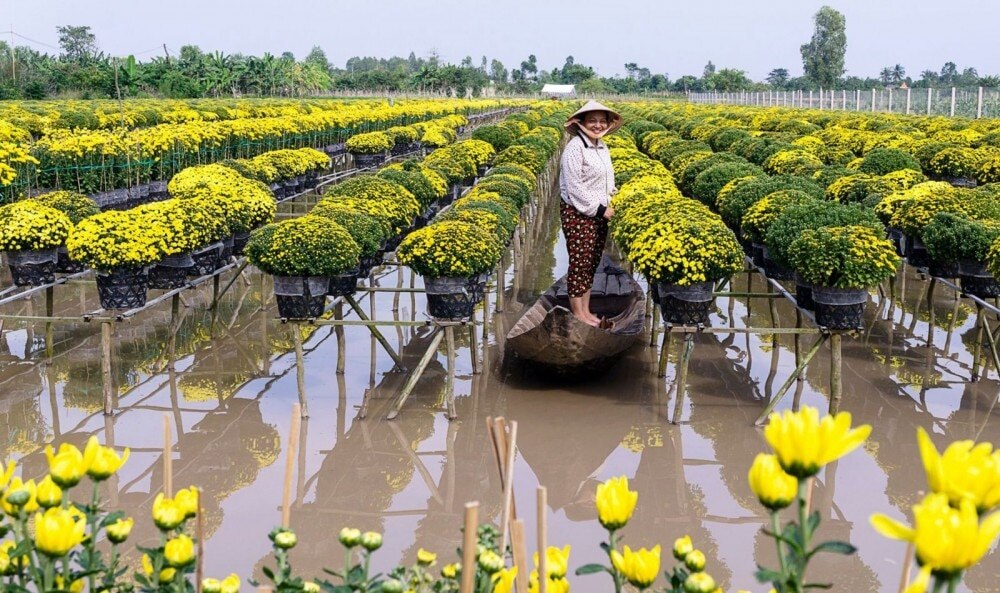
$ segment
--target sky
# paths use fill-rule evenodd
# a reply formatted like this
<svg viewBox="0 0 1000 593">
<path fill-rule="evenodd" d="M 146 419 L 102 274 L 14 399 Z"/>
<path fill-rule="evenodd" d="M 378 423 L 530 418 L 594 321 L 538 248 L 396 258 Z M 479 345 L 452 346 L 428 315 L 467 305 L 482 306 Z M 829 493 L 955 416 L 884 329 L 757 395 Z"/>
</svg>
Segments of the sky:
<svg viewBox="0 0 1000 593">
<path fill-rule="evenodd" d="M 719 68 L 738 68 L 755 80 L 763 80 L 772 68 L 787 68 L 793 77 L 803 73 L 799 46 L 808 42 L 814 27 L 812 17 L 824 2 L 808 0 L 616 0 L 353 0 L 171 0 L 163 3 L 138 0 L 0 0 L 0 32 L 13 28 L 16 45 L 29 45 L 42 52 L 58 53 L 58 25 L 90 25 L 102 50 L 114 55 L 134 54 L 141 62 L 163 53 L 163 43 L 175 57 L 183 44 L 196 44 L 204 51 L 252 54 L 291 52 L 301 60 L 315 44 L 323 48 L 332 64 L 342 68 L 350 56 L 405 57 L 412 51 L 424 58 L 435 50 L 444 61 L 455 63 L 470 55 L 477 67 L 483 57 L 499 59 L 509 70 L 534 53 L 542 70 L 562 66 L 568 55 L 605 76 L 624 75 L 627 61 L 674 79 L 686 74 L 700 76 L 709 59 Z M 825 3 L 845 15 L 847 26 L 846 75 L 876 77 L 882 68 L 900 63 L 914 79 L 925 69 L 939 71 L 946 61 L 955 62 L 960 70 L 974 66 L 980 75 L 1000 74 L 1000 52 L 995 47 L 1000 16 L 1000 0 L 950 0 L 945 3 L 922 0 L 830 0 Z M 3 32 L 0 37 L 9 42 L 11 34 Z"/>
</svg>

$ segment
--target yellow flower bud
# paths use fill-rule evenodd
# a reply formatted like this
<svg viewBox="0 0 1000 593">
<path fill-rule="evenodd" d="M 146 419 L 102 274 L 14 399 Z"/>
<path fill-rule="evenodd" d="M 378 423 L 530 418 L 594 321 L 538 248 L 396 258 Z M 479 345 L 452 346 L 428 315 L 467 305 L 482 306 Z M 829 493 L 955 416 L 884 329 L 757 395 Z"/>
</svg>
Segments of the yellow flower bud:
<svg viewBox="0 0 1000 593">
<path fill-rule="evenodd" d="M 321 587 L 317 583 L 310 581 L 303 583 L 303 589 L 305 593 L 319 593 Z"/>
<path fill-rule="evenodd" d="M 152 510 L 152 515 L 155 525 L 162 530 L 167 531 L 174 529 L 183 523 L 186 518 L 185 508 L 174 499 L 164 497 L 163 493 L 158 493 L 154 500 Z"/>
<path fill-rule="evenodd" d="M 221 587 L 221 593 L 238 593 L 241 585 L 240 579 L 238 575 L 234 573 L 232 573 L 223 579 L 220 585 Z"/>
<path fill-rule="evenodd" d="M 30 513 L 38 510 L 39 506 L 36 499 L 36 486 L 34 480 L 29 480 L 23 483 L 20 477 L 14 477 L 10 482 L 9 486 L 0 502 L 6 514 L 15 517 L 18 515 L 18 509 L 22 507 L 25 513 Z"/>
<path fill-rule="evenodd" d="M 116 522 L 106 527 L 106 532 L 110 541 L 115 544 L 123 543 L 129 536 L 134 524 L 134 520 L 131 518 L 123 519 L 119 518 Z"/>
<path fill-rule="evenodd" d="M 274 543 L 278 548 L 287 550 L 293 548 L 297 543 L 297 537 L 295 533 L 289 530 L 279 530 L 274 536 Z"/>
<path fill-rule="evenodd" d="M 185 535 L 180 535 L 175 538 L 168 540 L 164 549 L 164 557 L 170 567 L 181 568 L 193 562 L 195 558 L 194 544 L 191 538 Z"/>
<path fill-rule="evenodd" d="M 455 579 L 459 573 L 461 569 L 460 563 L 452 563 L 444 566 L 441 570 L 441 575 L 446 578 L 451 579 Z"/>
<path fill-rule="evenodd" d="M 36 498 L 39 506 L 47 509 L 58 506 L 62 503 L 63 495 L 62 489 L 53 481 L 51 475 L 47 475 L 38 485 L 36 489 Z"/>
<path fill-rule="evenodd" d="M 641 590 L 649 587 L 655 580 L 659 574 L 661 546 L 657 545 L 653 549 L 649 550 L 642 548 L 633 552 L 628 545 L 624 547 L 624 553 L 620 553 L 616 550 L 611 550 L 611 559 L 614 566 L 632 584 Z"/>
<path fill-rule="evenodd" d="M 199 491 L 194 485 L 186 489 L 182 489 L 177 492 L 174 499 L 184 512 L 186 518 L 191 518 L 196 516 L 199 508 Z"/>
<path fill-rule="evenodd" d="M 46 445 L 45 454 L 49 464 L 49 471 L 53 481 L 61 487 L 67 489 L 71 488 L 78 484 L 86 472 L 87 468 L 84 456 L 77 447 L 63 442 L 59 448 L 58 453 L 55 453 L 51 445 Z"/>
<path fill-rule="evenodd" d="M 686 535 L 675 540 L 673 547 L 673 555 L 678 560 L 683 561 L 689 553 L 691 553 L 694 549 L 692 541 L 689 535 Z"/>
<path fill-rule="evenodd" d="M 596 497 L 596 504 L 599 521 L 606 529 L 615 530 L 625 526 L 633 513 L 639 493 L 628 490 L 628 480 L 624 475 L 617 478 L 612 478 L 597 486 Z"/>
<path fill-rule="evenodd" d="M 504 561 L 497 553 L 491 550 L 487 550 L 478 557 L 478 564 L 486 573 L 491 575 L 501 570 L 504 566 Z"/>
<path fill-rule="evenodd" d="M 700 572 L 704 570 L 706 563 L 706 559 L 704 554 L 702 551 L 695 549 L 685 557 L 684 564 L 692 572 Z"/>
<path fill-rule="evenodd" d="M 376 532 L 369 531 L 362 534 L 360 541 L 361 546 L 365 548 L 367 551 L 372 552 L 378 549 L 382 546 L 383 540 L 382 535 Z"/>
<path fill-rule="evenodd" d="M 713 578 L 707 572 L 698 572 L 688 576 L 683 585 L 685 593 L 712 593 L 716 588 L 716 584 Z"/>
<path fill-rule="evenodd" d="M 748 473 L 748 479 L 751 489 L 765 507 L 773 511 L 780 510 L 788 506 L 795 500 L 798 490 L 798 480 L 783 470 L 776 455 L 761 454 L 757 455 Z"/>
<path fill-rule="evenodd" d="M 352 548 L 358 545 L 361 539 L 361 530 L 354 528 L 350 528 L 344 527 L 339 533 L 338 538 L 341 544 L 348 548 Z"/>
<path fill-rule="evenodd" d="M 218 579 L 212 578 L 206 578 L 202 580 L 202 589 L 203 593 L 221 593 L 221 583 Z"/>
</svg>

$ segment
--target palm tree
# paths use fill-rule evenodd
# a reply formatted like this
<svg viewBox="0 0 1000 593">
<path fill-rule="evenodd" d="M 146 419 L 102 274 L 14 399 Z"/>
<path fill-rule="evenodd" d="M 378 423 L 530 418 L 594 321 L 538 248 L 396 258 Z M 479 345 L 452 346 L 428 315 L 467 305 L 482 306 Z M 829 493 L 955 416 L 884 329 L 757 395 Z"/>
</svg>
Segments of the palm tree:
<svg viewBox="0 0 1000 593">
<path fill-rule="evenodd" d="M 892 80 L 893 72 L 891 68 L 886 67 L 881 70 L 879 79 L 882 84 L 886 85 L 890 84 Z"/>
<path fill-rule="evenodd" d="M 892 79 L 894 83 L 898 84 L 902 82 L 905 78 L 905 68 L 897 63 L 892 69 Z"/>
</svg>

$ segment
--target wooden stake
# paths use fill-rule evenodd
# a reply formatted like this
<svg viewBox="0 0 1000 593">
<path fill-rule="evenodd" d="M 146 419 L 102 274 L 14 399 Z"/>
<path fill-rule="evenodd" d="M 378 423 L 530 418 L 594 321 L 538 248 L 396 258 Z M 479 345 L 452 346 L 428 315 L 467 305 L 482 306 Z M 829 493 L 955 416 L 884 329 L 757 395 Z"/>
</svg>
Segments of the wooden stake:
<svg viewBox="0 0 1000 593">
<path fill-rule="evenodd" d="M 527 593 L 529 584 L 528 579 L 528 573 L 527 550 L 524 529 L 524 523 L 522 519 L 518 519 L 513 521 L 511 526 L 513 561 L 518 571 L 515 577 L 516 588 L 518 593 Z"/>
<path fill-rule="evenodd" d="M 282 513 L 281 526 L 287 529 L 290 524 L 290 506 L 292 482 L 295 465 L 301 421 L 301 407 L 299 403 L 293 404 L 286 460 L 286 465 L 283 488 L 282 505 Z"/>
<path fill-rule="evenodd" d="M 539 586 L 538 593 L 547 593 L 547 563 L 546 559 L 547 543 L 547 489 L 543 486 L 539 486 L 537 490 L 537 544 L 539 560 L 538 562 Z"/>
<path fill-rule="evenodd" d="M 477 534 L 478 524 L 478 512 L 479 504 L 476 500 L 465 504 L 465 509 L 463 541 L 463 552 L 461 568 L 461 578 L 460 593 L 473 593 L 473 587 L 476 570 Z"/>
<path fill-rule="evenodd" d="M 901 578 L 898 589 L 898 593 L 904 593 L 910 580 L 911 568 L 915 550 L 913 541 L 907 544 L 906 554 L 904 560 Z"/>
<path fill-rule="evenodd" d="M 172 475 L 172 447 L 171 424 L 171 419 L 169 414 L 163 413 L 163 451 L 164 461 L 163 470 L 164 474 L 163 481 L 163 493 L 166 498 L 173 498 Z"/>
<path fill-rule="evenodd" d="M 511 517 L 511 510 L 513 498 L 513 468 L 516 451 L 517 421 L 512 421 L 510 425 L 510 439 L 507 445 L 507 453 L 505 465 L 504 496 L 504 501 L 501 518 L 501 540 L 500 551 L 501 555 L 505 554 L 507 544 L 508 540 Z"/>
<path fill-rule="evenodd" d="M 493 427 L 492 434 L 494 438 L 494 450 L 497 456 L 497 461 L 500 475 L 502 493 L 506 487 L 507 469 L 506 461 L 509 450 L 509 446 L 507 426 L 506 421 L 504 417 L 499 417 L 493 420 Z M 511 509 L 511 519 L 517 519 L 516 503 L 513 499 Z"/>
<path fill-rule="evenodd" d="M 203 516 L 202 497 L 203 491 L 197 487 L 197 503 L 196 526 L 197 549 L 196 564 L 196 593 L 202 593 L 202 583 L 204 572 L 204 531 Z"/>
</svg>

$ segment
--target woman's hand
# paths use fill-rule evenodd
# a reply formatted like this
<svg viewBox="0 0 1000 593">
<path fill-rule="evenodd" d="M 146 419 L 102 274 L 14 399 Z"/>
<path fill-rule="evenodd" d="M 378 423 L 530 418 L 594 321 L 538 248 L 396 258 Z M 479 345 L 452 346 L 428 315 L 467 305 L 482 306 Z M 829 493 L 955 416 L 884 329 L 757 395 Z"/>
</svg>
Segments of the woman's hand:
<svg viewBox="0 0 1000 593">
<path fill-rule="evenodd" d="M 614 215 L 614 209 L 610 206 L 605 209 L 604 216 L 605 220 L 610 220 Z"/>
</svg>

